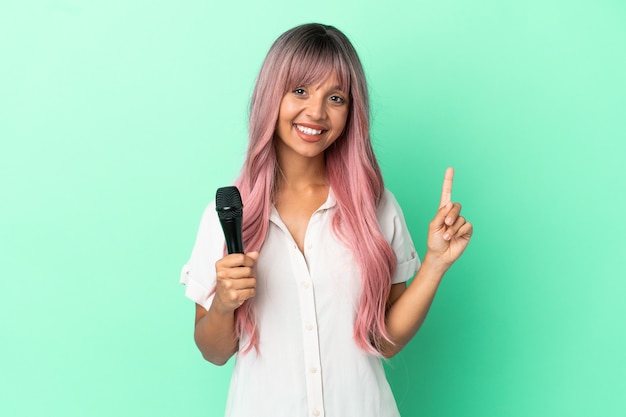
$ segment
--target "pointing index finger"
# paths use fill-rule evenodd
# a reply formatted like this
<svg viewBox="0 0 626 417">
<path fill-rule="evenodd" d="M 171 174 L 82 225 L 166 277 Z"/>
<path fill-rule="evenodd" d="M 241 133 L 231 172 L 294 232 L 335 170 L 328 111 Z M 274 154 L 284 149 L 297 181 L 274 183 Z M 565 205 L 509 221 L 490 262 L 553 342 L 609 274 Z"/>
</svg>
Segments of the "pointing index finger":
<svg viewBox="0 0 626 417">
<path fill-rule="evenodd" d="M 452 167 L 448 167 L 445 173 L 442 189 L 440 204 L 440 208 L 451 202 L 452 185 L 453 181 L 454 174 L 454 170 Z"/>
</svg>

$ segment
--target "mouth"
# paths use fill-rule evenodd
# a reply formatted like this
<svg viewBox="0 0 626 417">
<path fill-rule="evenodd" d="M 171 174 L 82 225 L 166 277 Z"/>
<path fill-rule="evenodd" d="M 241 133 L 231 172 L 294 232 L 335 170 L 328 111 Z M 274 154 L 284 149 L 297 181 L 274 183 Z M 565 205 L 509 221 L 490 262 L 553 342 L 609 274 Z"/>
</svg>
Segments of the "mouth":
<svg viewBox="0 0 626 417">
<path fill-rule="evenodd" d="M 324 133 L 327 130 L 321 129 L 317 129 L 297 124 L 294 124 L 294 127 L 300 132 L 308 136 L 318 136 Z"/>
</svg>

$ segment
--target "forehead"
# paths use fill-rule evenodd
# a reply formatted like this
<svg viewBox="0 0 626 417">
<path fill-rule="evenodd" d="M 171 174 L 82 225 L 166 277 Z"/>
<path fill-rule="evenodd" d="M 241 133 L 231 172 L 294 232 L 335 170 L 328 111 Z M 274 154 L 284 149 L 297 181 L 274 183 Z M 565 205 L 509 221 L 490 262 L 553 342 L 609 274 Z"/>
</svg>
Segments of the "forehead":
<svg viewBox="0 0 626 417">
<path fill-rule="evenodd" d="M 299 85 L 309 85 L 318 88 L 322 86 L 329 86 L 335 89 L 348 92 L 350 89 L 350 77 L 348 73 L 345 69 L 345 66 L 335 60 L 325 60 L 314 62 L 305 62 L 305 60 L 297 60 L 291 67 L 287 79 L 286 89 L 294 88 Z"/>
<path fill-rule="evenodd" d="M 336 90 L 343 91 L 344 89 L 340 82 L 339 82 L 338 78 L 335 74 L 331 73 L 326 76 L 326 78 L 319 80 L 317 80 L 310 84 L 303 84 L 305 85 L 309 85 L 314 88 L 317 89 L 332 90 Z"/>
</svg>

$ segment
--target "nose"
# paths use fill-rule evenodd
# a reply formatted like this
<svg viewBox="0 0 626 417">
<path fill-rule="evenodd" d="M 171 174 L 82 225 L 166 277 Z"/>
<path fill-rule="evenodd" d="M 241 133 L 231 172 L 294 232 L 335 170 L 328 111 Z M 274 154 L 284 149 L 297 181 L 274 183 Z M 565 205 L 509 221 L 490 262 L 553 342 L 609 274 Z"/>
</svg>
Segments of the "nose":
<svg viewBox="0 0 626 417">
<path fill-rule="evenodd" d="M 321 120 L 325 119 L 326 115 L 326 103 L 323 95 L 319 94 L 314 94 L 307 101 L 306 114 L 313 120 Z"/>
</svg>

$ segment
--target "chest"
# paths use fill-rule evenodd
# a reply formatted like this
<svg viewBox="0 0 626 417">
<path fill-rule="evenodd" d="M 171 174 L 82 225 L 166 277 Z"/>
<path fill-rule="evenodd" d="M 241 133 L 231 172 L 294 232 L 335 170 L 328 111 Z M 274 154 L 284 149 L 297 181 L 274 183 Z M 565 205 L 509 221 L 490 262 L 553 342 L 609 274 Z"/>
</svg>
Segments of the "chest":
<svg viewBox="0 0 626 417">
<path fill-rule="evenodd" d="M 282 222 L 293 239 L 301 253 L 304 253 L 305 236 L 311 219 L 314 214 L 326 200 L 327 196 L 327 190 L 304 195 L 293 193 L 282 193 L 276 202 L 275 207 L 279 215 Z"/>
<path fill-rule="evenodd" d="M 340 240 L 332 229 L 332 210 L 321 209 L 315 212 L 309 219 L 299 245 L 275 209 L 271 216 L 270 227 L 257 264 L 257 303 L 262 304 L 269 299 L 273 310 L 277 312 L 284 307 L 288 310 L 294 308 L 299 311 L 312 290 L 314 294 L 316 309 L 323 305 L 323 311 L 331 311 L 337 308 L 344 308 L 347 316 L 352 317 L 352 313 L 360 298 L 361 286 L 361 275 L 351 250 Z"/>
<path fill-rule="evenodd" d="M 286 330 L 291 329 L 296 335 L 301 333 L 302 328 L 309 329 L 311 325 L 320 332 L 318 336 L 328 340 L 338 340 L 347 336 L 346 343 L 352 343 L 354 316 L 360 302 L 361 286 L 361 274 L 352 252 L 336 233 L 332 225 L 338 209 L 332 194 L 328 194 L 324 203 L 310 205 L 304 216 L 299 216 L 301 229 L 296 231 L 293 224 L 290 230 L 283 218 L 286 212 L 280 213 L 275 204 L 271 211 L 268 233 L 257 262 L 257 293 L 255 298 L 257 321 L 261 334 L 280 334 L 282 338 L 293 333 Z"/>
</svg>

